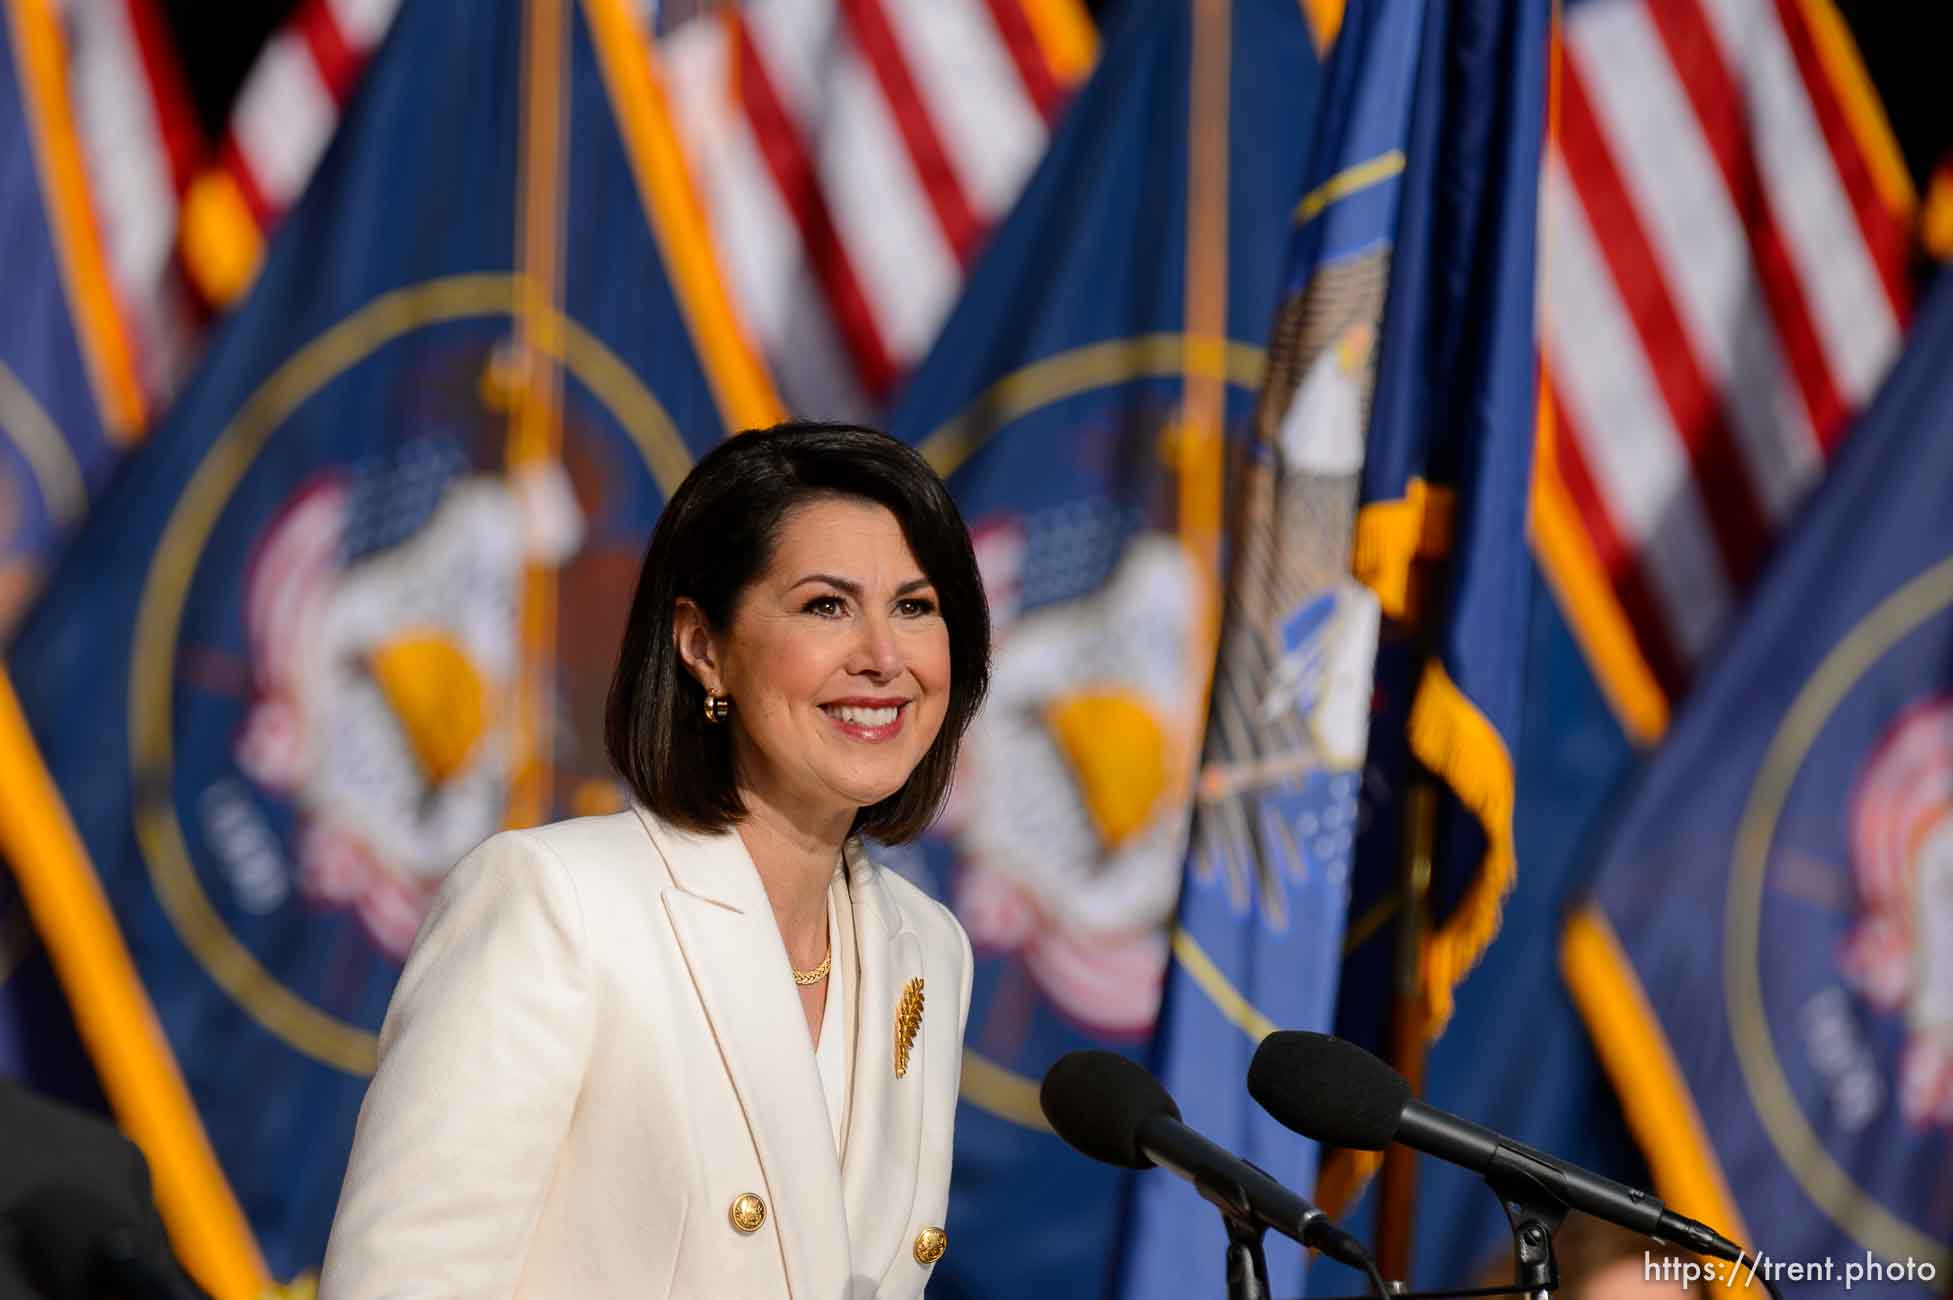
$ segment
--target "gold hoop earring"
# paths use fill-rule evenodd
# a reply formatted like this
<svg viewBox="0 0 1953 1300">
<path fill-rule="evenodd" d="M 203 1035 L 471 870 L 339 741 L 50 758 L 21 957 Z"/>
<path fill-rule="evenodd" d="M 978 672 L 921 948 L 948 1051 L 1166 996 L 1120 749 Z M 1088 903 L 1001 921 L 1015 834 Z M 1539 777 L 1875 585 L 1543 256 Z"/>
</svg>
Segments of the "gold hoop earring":
<svg viewBox="0 0 1953 1300">
<path fill-rule="evenodd" d="M 730 702 L 729 698 L 715 691 L 708 691 L 704 703 L 704 715 L 709 726 L 725 723 L 730 711 Z"/>
</svg>

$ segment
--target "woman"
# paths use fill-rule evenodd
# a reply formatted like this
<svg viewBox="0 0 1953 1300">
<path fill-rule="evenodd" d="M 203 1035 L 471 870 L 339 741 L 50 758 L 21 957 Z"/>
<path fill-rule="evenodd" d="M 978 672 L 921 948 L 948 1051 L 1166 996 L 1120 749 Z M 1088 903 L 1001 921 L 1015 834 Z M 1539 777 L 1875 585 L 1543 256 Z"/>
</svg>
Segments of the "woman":
<svg viewBox="0 0 1953 1300">
<path fill-rule="evenodd" d="M 496 835 L 455 867 L 420 932 L 382 1029 L 380 1065 L 366 1097 L 324 1267 L 321 1296 L 790 1297 L 800 1300 L 918 1296 L 943 1249 L 952 1128 L 972 967 L 968 941 L 949 911 L 863 856 L 858 835 L 899 842 L 919 834 L 938 809 L 987 680 L 988 616 L 967 532 L 941 482 L 912 449 L 863 428 L 794 424 L 734 437 L 702 460 L 667 505 L 645 559 L 608 704 L 607 748 L 637 801 L 629 812 Z"/>
</svg>

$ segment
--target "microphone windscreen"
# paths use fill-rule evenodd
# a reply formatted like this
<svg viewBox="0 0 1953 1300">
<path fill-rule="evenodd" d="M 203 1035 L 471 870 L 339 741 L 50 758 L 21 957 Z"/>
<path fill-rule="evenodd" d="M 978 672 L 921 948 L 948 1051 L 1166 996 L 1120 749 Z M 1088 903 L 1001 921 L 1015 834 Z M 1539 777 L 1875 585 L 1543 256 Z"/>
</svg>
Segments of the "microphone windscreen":
<svg viewBox="0 0 1953 1300">
<path fill-rule="evenodd" d="M 1323 1144 L 1363 1150 L 1382 1150 L 1393 1141 L 1410 1093 L 1408 1082 L 1385 1062 L 1354 1044 L 1328 1035 L 1298 1031 L 1278 1031 L 1267 1036 L 1257 1048 L 1247 1077 L 1250 1095 L 1279 1123 Z"/>
<path fill-rule="evenodd" d="M 1124 1056 L 1109 1051 L 1087 1050 L 1071 1052 L 1052 1064 L 1040 1086 L 1040 1107 L 1057 1135 L 1080 1152 L 1103 1162 L 1132 1169 L 1152 1168 L 1152 1161 L 1139 1149 L 1138 1134 L 1145 1121 L 1161 1116 L 1178 1120 L 1181 1114 L 1170 1095 L 1145 1069 Z"/>
</svg>

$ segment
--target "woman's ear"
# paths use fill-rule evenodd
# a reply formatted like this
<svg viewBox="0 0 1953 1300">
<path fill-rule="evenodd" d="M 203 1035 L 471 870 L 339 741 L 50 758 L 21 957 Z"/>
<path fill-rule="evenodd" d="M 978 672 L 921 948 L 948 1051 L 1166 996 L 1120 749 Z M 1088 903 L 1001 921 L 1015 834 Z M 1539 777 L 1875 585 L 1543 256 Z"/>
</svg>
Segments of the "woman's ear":
<svg viewBox="0 0 1953 1300">
<path fill-rule="evenodd" d="M 716 637 L 701 608 L 690 597 L 678 597 L 675 605 L 673 628 L 674 643 L 679 659 L 686 669 L 708 692 L 724 692 Z"/>
</svg>

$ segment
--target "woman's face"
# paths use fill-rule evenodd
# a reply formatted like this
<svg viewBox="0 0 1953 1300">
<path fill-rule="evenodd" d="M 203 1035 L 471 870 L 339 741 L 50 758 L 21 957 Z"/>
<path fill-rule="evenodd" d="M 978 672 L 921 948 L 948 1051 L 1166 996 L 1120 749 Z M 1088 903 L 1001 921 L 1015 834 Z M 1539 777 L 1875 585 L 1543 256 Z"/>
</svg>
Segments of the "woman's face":
<svg viewBox="0 0 1953 1300">
<path fill-rule="evenodd" d="M 935 739 L 944 719 L 950 684 L 950 635 L 932 587 L 910 550 L 895 515 L 877 504 L 847 499 L 823 499 L 798 507 L 783 520 L 769 566 L 741 593 L 724 634 L 714 634 L 690 602 L 681 602 L 677 628 L 680 654 L 706 687 L 729 696 L 739 782 L 744 792 L 803 824 L 847 816 L 898 791 Z"/>
</svg>

